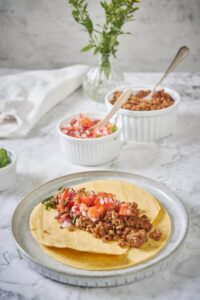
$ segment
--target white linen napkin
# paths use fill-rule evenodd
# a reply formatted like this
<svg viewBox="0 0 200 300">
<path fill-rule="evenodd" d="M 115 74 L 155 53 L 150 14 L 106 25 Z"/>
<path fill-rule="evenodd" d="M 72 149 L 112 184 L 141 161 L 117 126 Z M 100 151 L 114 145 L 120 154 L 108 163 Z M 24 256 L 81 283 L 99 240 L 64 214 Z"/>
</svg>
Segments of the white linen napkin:
<svg viewBox="0 0 200 300">
<path fill-rule="evenodd" d="M 57 70 L 45 70 L 24 72 L 22 73 L 0 77 L 0 138 L 9 138 L 13 137 L 26 136 L 34 125 L 51 109 L 75 90 L 82 84 L 83 77 L 88 70 L 88 66 L 84 65 L 76 65 Z"/>
</svg>

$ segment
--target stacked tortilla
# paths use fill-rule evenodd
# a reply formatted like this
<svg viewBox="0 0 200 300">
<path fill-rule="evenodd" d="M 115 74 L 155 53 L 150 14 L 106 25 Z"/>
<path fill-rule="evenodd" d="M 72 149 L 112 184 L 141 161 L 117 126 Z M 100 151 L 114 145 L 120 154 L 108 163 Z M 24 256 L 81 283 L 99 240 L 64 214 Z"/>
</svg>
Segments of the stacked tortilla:
<svg viewBox="0 0 200 300">
<path fill-rule="evenodd" d="M 152 230 L 157 229 L 162 232 L 161 240 L 157 241 L 150 239 L 140 248 L 121 248 L 116 241 L 108 242 L 104 242 L 102 239 L 96 238 L 90 233 L 79 229 L 72 231 L 68 228 L 60 228 L 60 225 L 55 218 L 57 211 L 53 209 L 46 210 L 42 203 L 38 204 L 33 210 L 30 217 L 30 229 L 33 236 L 40 245 L 44 252 L 56 260 L 66 265 L 82 269 L 91 270 L 100 270 L 119 269 L 135 265 L 143 262 L 155 256 L 164 246 L 169 238 L 171 230 L 171 221 L 167 212 L 152 195 L 131 183 L 108 179 L 85 183 L 73 187 L 75 190 L 84 187 L 88 190 L 92 190 L 96 192 L 102 191 L 115 194 L 118 200 L 128 202 L 136 202 L 142 214 L 145 214 L 151 222 L 152 226 Z"/>
</svg>

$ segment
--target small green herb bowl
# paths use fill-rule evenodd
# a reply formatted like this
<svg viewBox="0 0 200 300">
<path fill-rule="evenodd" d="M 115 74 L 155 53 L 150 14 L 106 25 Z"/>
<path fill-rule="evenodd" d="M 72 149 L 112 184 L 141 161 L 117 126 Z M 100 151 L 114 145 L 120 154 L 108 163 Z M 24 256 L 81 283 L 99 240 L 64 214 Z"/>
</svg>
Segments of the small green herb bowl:
<svg viewBox="0 0 200 300">
<path fill-rule="evenodd" d="M 17 158 L 16 160 L 16 155 L 13 151 L 6 149 L 10 160 L 9 164 L 4 167 L 0 168 L 0 191 L 6 190 L 7 189 L 12 186 L 15 182 L 16 178 L 16 164 Z"/>
</svg>

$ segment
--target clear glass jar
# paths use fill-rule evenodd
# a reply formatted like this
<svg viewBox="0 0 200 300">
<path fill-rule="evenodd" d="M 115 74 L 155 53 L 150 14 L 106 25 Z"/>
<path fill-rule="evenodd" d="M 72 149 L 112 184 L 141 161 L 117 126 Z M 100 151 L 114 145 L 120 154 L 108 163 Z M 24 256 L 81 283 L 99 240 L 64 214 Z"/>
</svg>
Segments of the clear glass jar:
<svg viewBox="0 0 200 300">
<path fill-rule="evenodd" d="M 114 63 L 114 59 L 108 54 L 102 54 L 100 57 L 98 66 L 92 67 L 90 68 L 83 81 L 83 86 L 84 94 L 91 99 L 98 102 L 104 102 L 105 95 L 111 90 L 119 86 L 123 83 L 123 75 L 119 71 L 118 72 Z"/>
</svg>

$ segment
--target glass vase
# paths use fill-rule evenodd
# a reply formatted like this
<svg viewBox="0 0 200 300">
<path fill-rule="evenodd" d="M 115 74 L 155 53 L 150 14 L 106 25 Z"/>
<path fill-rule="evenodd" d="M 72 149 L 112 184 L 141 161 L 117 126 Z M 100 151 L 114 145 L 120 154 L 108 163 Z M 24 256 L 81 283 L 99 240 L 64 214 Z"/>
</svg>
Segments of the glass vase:
<svg viewBox="0 0 200 300">
<path fill-rule="evenodd" d="M 102 54 L 100 57 L 98 66 L 92 67 L 90 68 L 83 81 L 83 86 L 84 94 L 91 99 L 98 102 L 104 102 L 105 96 L 109 91 L 119 86 L 123 83 L 123 75 L 117 69 L 114 63 L 114 60 L 110 55 L 106 54 Z"/>
</svg>

